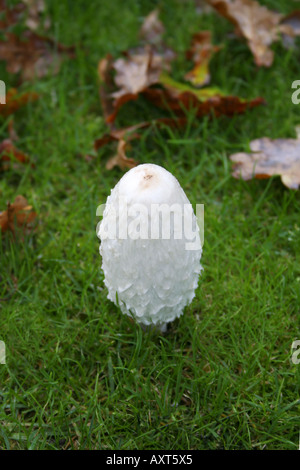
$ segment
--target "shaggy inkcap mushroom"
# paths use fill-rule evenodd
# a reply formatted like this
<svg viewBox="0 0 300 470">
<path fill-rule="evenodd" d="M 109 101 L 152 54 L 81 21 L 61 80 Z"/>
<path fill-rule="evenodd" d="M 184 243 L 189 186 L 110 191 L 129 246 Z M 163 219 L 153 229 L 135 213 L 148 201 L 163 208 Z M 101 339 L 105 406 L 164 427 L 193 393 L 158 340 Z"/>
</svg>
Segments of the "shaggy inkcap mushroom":
<svg viewBox="0 0 300 470">
<path fill-rule="evenodd" d="M 134 318 L 142 325 L 154 325 L 162 331 L 166 330 L 166 324 L 182 314 L 184 307 L 190 303 L 194 297 L 201 268 L 200 262 L 201 248 L 197 220 L 188 199 L 176 178 L 164 168 L 154 164 L 142 164 L 128 171 L 115 186 L 107 200 L 98 233 L 101 242 L 100 251 L 105 279 L 109 299 L 119 306 L 122 312 Z"/>
</svg>

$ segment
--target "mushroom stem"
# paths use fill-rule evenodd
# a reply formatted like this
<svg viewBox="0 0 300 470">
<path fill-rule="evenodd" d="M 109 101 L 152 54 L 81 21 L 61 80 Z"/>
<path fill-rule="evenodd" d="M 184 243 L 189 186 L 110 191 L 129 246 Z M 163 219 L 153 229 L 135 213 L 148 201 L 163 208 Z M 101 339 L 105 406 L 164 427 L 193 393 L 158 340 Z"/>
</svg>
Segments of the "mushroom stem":
<svg viewBox="0 0 300 470">
<path fill-rule="evenodd" d="M 146 325 L 142 323 L 141 324 L 142 329 L 146 332 L 153 331 L 157 332 L 158 333 L 162 333 L 162 334 L 167 332 L 167 323 L 165 322 L 166 323 L 154 324 Z"/>
</svg>

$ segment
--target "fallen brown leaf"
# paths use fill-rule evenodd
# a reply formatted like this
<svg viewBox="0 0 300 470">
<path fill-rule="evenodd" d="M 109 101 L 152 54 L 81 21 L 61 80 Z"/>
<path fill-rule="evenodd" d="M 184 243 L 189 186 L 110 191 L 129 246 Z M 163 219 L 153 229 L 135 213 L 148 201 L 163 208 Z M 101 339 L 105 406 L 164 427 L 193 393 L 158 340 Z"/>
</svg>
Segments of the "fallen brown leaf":
<svg viewBox="0 0 300 470">
<path fill-rule="evenodd" d="M 207 0 L 207 3 L 216 9 L 219 13 L 230 21 L 235 25 L 237 34 L 246 38 L 249 47 L 254 57 L 256 65 L 261 66 L 271 66 L 274 57 L 274 53 L 270 48 L 273 42 L 279 40 L 279 33 L 283 32 L 287 34 L 293 35 L 294 33 L 288 25 L 280 24 L 284 17 L 282 14 L 272 11 L 261 5 L 254 0 Z"/>
<path fill-rule="evenodd" d="M 100 79 L 100 98 L 106 123 L 112 128 L 115 120 L 115 119 L 120 108 L 129 101 L 136 100 L 141 93 L 150 86 L 159 82 L 159 78 L 162 70 L 170 70 L 170 63 L 175 57 L 175 53 L 161 41 L 164 30 L 164 26 L 158 17 L 158 10 L 156 9 L 146 17 L 140 30 L 140 38 L 147 43 L 140 47 L 124 52 L 121 58 L 115 60 L 109 55 L 99 61 L 98 68 L 98 75 Z"/>
<path fill-rule="evenodd" d="M 22 18 L 26 9 L 25 4 L 20 2 L 21 3 L 16 4 L 12 7 L 7 5 L 7 2 L 4 0 L 0 0 L 0 13 L 1 11 L 0 27 L 1 31 L 2 31 L 12 26 L 21 21 Z"/>
<path fill-rule="evenodd" d="M 140 38 L 150 44 L 156 45 L 161 43 L 163 34 L 164 34 L 165 30 L 163 23 L 159 19 L 159 10 L 155 9 L 145 18 L 140 31 Z"/>
<path fill-rule="evenodd" d="M 113 141 L 117 143 L 117 153 L 107 161 L 106 168 L 109 170 L 118 165 L 121 169 L 130 168 L 139 164 L 134 160 L 128 158 L 125 154 L 125 148 L 127 143 L 135 139 L 139 139 L 141 136 L 137 131 L 150 127 L 150 126 L 161 127 L 165 126 L 170 127 L 181 127 L 186 125 L 186 118 L 160 118 L 152 121 L 142 122 L 135 125 L 119 129 L 113 129 L 108 133 L 104 134 L 101 138 L 95 140 L 94 145 L 94 149 L 97 150 L 102 147 Z M 90 156 L 85 156 L 87 161 L 91 160 Z"/>
<path fill-rule="evenodd" d="M 133 54 L 128 53 L 126 58 L 119 58 L 114 62 L 113 67 L 116 72 L 115 79 L 115 83 L 119 88 L 119 90 L 115 91 L 112 95 L 115 100 L 127 94 L 136 95 L 148 87 L 159 82 L 159 79 L 162 68 L 162 58 L 154 55 L 153 50 L 149 47 L 145 47 L 145 48 Z"/>
<path fill-rule="evenodd" d="M 50 24 L 50 17 L 43 17 L 46 9 L 44 0 L 20 0 L 20 2 L 12 6 L 10 3 L 5 0 L 0 0 L 0 10 L 2 13 L 2 17 L 0 23 L 1 31 L 18 23 L 23 24 L 32 30 L 36 30 L 41 26 L 45 29 L 49 28 Z"/>
<path fill-rule="evenodd" d="M 234 162 L 233 176 L 237 178 L 241 177 L 246 180 L 253 178 L 268 178 L 274 175 L 280 175 L 284 185 L 291 189 L 298 189 L 300 184 L 300 139 L 271 139 L 264 137 L 250 142 L 250 148 L 253 153 L 237 153 L 230 156 L 230 160 Z"/>
<path fill-rule="evenodd" d="M 129 101 L 135 100 L 142 94 L 155 105 L 173 111 L 180 117 L 185 117 L 186 110 L 195 109 L 197 117 L 213 113 L 217 116 L 224 115 L 232 116 L 237 113 L 243 113 L 247 109 L 264 103 L 263 98 L 256 98 L 248 101 L 239 97 L 228 95 L 216 87 L 199 89 L 172 79 L 168 74 L 171 62 L 175 57 L 174 53 L 164 46 L 161 41 L 162 26 L 157 26 L 158 16 L 156 9 L 146 19 L 142 29 L 142 36 L 152 40 L 152 31 L 157 32 L 156 40 L 159 44 L 160 50 L 155 46 L 147 44 L 132 50 L 124 52 L 122 57 L 115 60 L 109 54 L 98 63 L 98 73 L 100 80 L 100 98 L 106 122 L 112 131 L 116 117 L 121 107 Z M 211 44 L 211 35 L 209 31 L 205 31 L 194 36 L 191 48 L 188 52 L 188 57 L 196 63 L 194 69 L 185 76 L 194 83 L 201 87 L 209 81 L 208 65 L 211 55 L 220 48 Z M 95 142 L 96 147 L 112 140 L 118 140 L 111 132 Z"/>
<path fill-rule="evenodd" d="M 163 59 L 160 55 L 156 54 L 150 46 L 146 46 L 143 48 L 139 48 L 132 52 L 126 52 L 124 58 L 120 58 L 114 61 L 108 56 L 100 61 L 98 67 L 98 73 L 101 81 L 100 94 L 105 117 L 107 123 L 113 123 L 119 110 L 126 102 L 137 99 L 139 94 L 154 83 L 158 83 L 163 66 Z M 111 93 L 112 83 L 119 87 L 119 89 Z M 110 73 L 113 69 L 116 73 L 113 81 Z"/>
<path fill-rule="evenodd" d="M 32 210 L 32 206 L 28 205 L 27 199 L 20 195 L 15 198 L 15 201 L 12 203 L 8 203 L 6 210 L 0 213 L 0 226 L 2 233 L 9 231 L 15 234 L 16 227 L 20 229 L 23 234 L 28 232 L 32 230 L 32 223 L 36 217 L 37 214 Z"/>
<path fill-rule="evenodd" d="M 147 121 L 139 123 L 135 125 L 119 129 L 113 129 L 108 133 L 104 134 L 101 138 L 95 140 L 94 145 L 95 150 L 99 150 L 98 149 L 113 141 L 118 141 L 122 139 L 127 141 L 132 140 L 135 138 L 139 138 L 140 136 L 136 131 L 150 127 L 152 125 L 156 127 L 160 127 L 164 126 L 171 127 L 183 127 L 186 123 L 186 118 L 159 118 L 152 121 Z"/>
<path fill-rule="evenodd" d="M 281 24 L 284 24 L 290 26 L 295 36 L 298 35 L 300 35 L 300 10 L 296 10 L 287 15 L 281 20 Z"/>
<path fill-rule="evenodd" d="M 212 7 L 207 4 L 206 0 L 195 0 L 196 9 L 196 13 L 199 15 L 205 14 L 209 14 L 213 11 Z"/>
<path fill-rule="evenodd" d="M 112 76 L 111 74 L 112 70 L 113 59 L 111 55 L 107 53 L 107 56 L 100 60 L 98 64 L 98 76 L 100 80 L 99 95 L 103 113 L 106 122 L 109 127 L 112 127 L 117 113 L 117 111 L 114 106 L 112 97 L 111 96 L 115 88 Z"/>
<path fill-rule="evenodd" d="M 236 96 L 227 95 L 219 89 L 214 87 L 210 88 L 197 89 L 185 84 L 178 82 L 174 80 L 166 74 L 161 74 L 160 81 L 164 88 L 158 88 L 152 87 L 147 89 L 142 93 L 157 106 L 166 109 L 170 109 L 180 116 L 184 116 L 187 110 L 195 109 L 197 117 L 213 114 L 217 117 L 224 115 L 231 116 L 243 113 L 248 109 L 264 104 L 264 99 L 259 97 L 248 101 Z"/>
<path fill-rule="evenodd" d="M 123 57 L 113 61 L 112 56 L 108 54 L 105 58 L 101 59 L 98 65 L 98 75 L 100 79 L 100 88 L 99 93 L 105 119 L 107 124 L 112 128 L 119 110 L 125 103 L 137 99 L 140 93 L 150 86 L 159 82 L 159 78 L 162 70 L 170 71 L 170 65 L 176 55 L 173 50 L 164 44 L 162 40 L 162 35 L 164 31 L 164 26 L 158 18 L 158 10 L 154 10 L 146 17 L 140 30 L 140 36 L 143 41 L 144 45 L 123 53 Z"/>
<path fill-rule="evenodd" d="M 123 89 L 116 92 L 116 86 L 112 74 L 115 63 L 109 54 L 105 59 L 101 59 L 98 65 L 98 73 L 100 80 L 100 85 L 99 94 L 105 119 L 108 126 L 112 128 L 115 120 L 120 108 L 127 102 L 133 100 L 137 100 L 139 92 L 133 93 L 129 92 L 127 88 L 125 75 L 127 74 L 127 80 L 129 80 L 129 72 L 125 64 L 124 79 L 124 85 Z M 134 80 L 133 88 L 136 87 L 136 80 Z M 122 83 L 122 71 L 120 81 Z M 133 70 L 132 64 L 130 66 Z"/>
<path fill-rule="evenodd" d="M 173 57 L 166 57 L 158 53 L 150 46 L 146 45 L 146 46 L 124 53 L 125 57 L 116 60 L 113 64 L 113 68 L 116 72 L 114 80 L 115 83 L 120 89 L 111 94 L 115 101 L 127 95 L 134 95 L 136 96 L 152 85 L 159 83 L 162 71 L 170 69 L 170 63 Z"/>
<path fill-rule="evenodd" d="M 22 80 L 32 80 L 37 77 L 40 78 L 46 75 L 51 71 L 55 74 L 58 72 L 63 59 L 63 54 L 66 54 L 70 57 L 74 57 L 74 47 L 67 47 L 61 44 L 57 43 L 51 39 L 40 35 L 32 31 L 26 30 L 21 38 L 10 32 L 5 32 L 5 40 L 0 41 L 0 59 L 6 62 L 8 72 L 13 74 L 20 73 Z"/>
<path fill-rule="evenodd" d="M 30 30 L 36 31 L 41 25 L 45 29 L 49 28 L 51 23 L 49 17 L 43 17 L 46 9 L 44 0 L 21 0 L 26 5 L 27 9 L 26 25 Z"/>
<path fill-rule="evenodd" d="M 285 34 L 285 31 L 283 31 L 283 43 L 286 48 L 294 47 L 295 45 L 295 38 L 296 36 L 300 36 L 300 10 L 296 10 L 291 13 L 283 18 L 281 21 L 281 25 L 284 26 L 288 27 L 290 31 L 289 34 Z"/>
<path fill-rule="evenodd" d="M 0 115 L 7 117 L 15 112 L 21 107 L 30 102 L 36 101 L 38 98 L 38 94 L 34 92 L 29 92 L 19 93 L 16 88 L 12 88 L 7 91 L 6 98 L 6 104 L 0 105 Z"/>
<path fill-rule="evenodd" d="M 164 25 L 159 19 L 159 9 L 155 9 L 145 18 L 143 23 L 140 29 L 139 36 L 144 46 L 151 46 L 151 50 L 155 55 L 159 55 L 163 59 L 164 63 L 164 68 L 168 70 L 170 69 L 169 65 L 172 60 L 177 56 L 173 49 L 166 45 L 163 40 L 163 35 L 165 31 Z M 137 47 L 136 51 L 140 50 Z"/>
<path fill-rule="evenodd" d="M 48 38 L 35 33 L 32 29 L 38 29 L 40 17 L 45 8 L 44 0 L 25 0 L 12 6 L 4 0 L 0 0 L 0 9 L 2 13 L 0 23 L 1 32 L 4 39 L 0 40 L 0 60 L 6 61 L 7 69 L 8 73 L 20 73 L 23 80 L 30 80 L 36 77 L 41 78 L 52 70 L 54 74 L 58 72 L 64 53 L 74 58 L 74 47 L 67 47 Z M 16 24 L 25 27 L 25 32 L 21 28 L 21 33 L 17 35 L 11 30 Z"/>
<path fill-rule="evenodd" d="M 124 139 L 129 140 L 133 138 L 140 137 L 136 133 L 137 130 L 148 127 L 152 124 L 149 122 L 142 122 L 135 125 L 119 129 L 114 129 L 109 132 L 105 134 L 100 138 L 95 140 L 94 147 L 96 151 L 100 148 L 104 146 L 113 141 L 119 141 Z"/>
<path fill-rule="evenodd" d="M 151 49 L 144 49 L 142 54 L 132 56 L 128 53 L 128 59 L 119 59 L 113 63 L 111 58 L 102 59 L 99 64 L 98 69 L 99 76 L 102 80 L 100 94 L 104 115 L 107 123 L 113 125 L 119 110 L 126 102 L 137 99 L 141 93 L 156 106 L 175 111 L 179 115 L 183 117 L 187 109 L 196 109 L 198 117 L 213 112 L 216 116 L 243 113 L 247 109 L 265 103 L 261 97 L 248 101 L 238 97 L 227 95 L 216 87 L 199 89 L 190 86 L 190 85 L 173 80 L 162 68 L 162 57 L 153 55 Z M 113 68 L 117 71 L 114 83 L 120 87 L 116 92 L 108 93 L 106 86 L 111 90 L 113 86 L 113 81 L 109 72 Z M 159 85 L 158 88 L 152 85 Z"/>
<path fill-rule="evenodd" d="M 131 168 L 135 167 L 138 163 L 133 159 L 128 158 L 125 154 L 125 148 L 127 143 L 125 140 L 121 139 L 118 143 L 117 150 L 117 154 L 109 159 L 107 163 L 106 162 L 106 167 L 109 171 L 110 170 L 116 166 L 118 166 L 122 169 Z"/>
<path fill-rule="evenodd" d="M 195 86 L 200 87 L 210 82 L 209 63 L 214 53 L 221 49 L 219 48 L 221 47 L 212 45 L 211 40 L 211 31 L 203 31 L 197 33 L 193 35 L 190 49 L 187 51 L 186 55 L 188 60 L 192 60 L 194 63 L 194 68 L 186 74 L 184 78 L 189 81 Z"/>
<path fill-rule="evenodd" d="M 28 156 L 22 152 L 22 151 L 17 148 L 16 148 L 11 139 L 4 139 L 0 144 L 0 162 L 2 162 L 2 163 L 2 169 L 7 169 L 7 167 L 3 162 L 6 162 L 11 160 L 11 156 L 17 160 L 22 163 L 27 163 L 29 160 Z"/>
<path fill-rule="evenodd" d="M 8 131 L 9 139 L 13 142 L 19 140 L 19 138 L 15 130 L 14 125 L 14 121 L 13 117 L 11 117 L 8 122 Z"/>
</svg>

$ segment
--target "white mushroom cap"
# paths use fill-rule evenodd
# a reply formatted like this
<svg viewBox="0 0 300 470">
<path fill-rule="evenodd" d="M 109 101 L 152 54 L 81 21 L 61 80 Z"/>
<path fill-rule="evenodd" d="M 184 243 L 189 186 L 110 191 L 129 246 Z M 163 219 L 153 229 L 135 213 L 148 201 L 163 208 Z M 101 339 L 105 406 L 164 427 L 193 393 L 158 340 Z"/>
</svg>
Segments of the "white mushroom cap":
<svg viewBox="0 0 300 470">
<path fill-rule="evenodd" d="M 200 261 L 202 249 L 200 243 L 197 221 L 189 201 L 176 178 L 164 168 L 154 164 L 142 164 L 128 171 L 115 186 L 107 200 L 105 209 L 98 233 L 101 242 L 100 251 L 106 286 L 108 290 L 108 298 L 118 305 L 123 313 L 135 318 L 140 323 L 146 325 L 154 324 L 159 327 L 181 315 L 185 306 L 191 302 L 195 294 L 201 269 Z M 193 236 L 198 242 L 196 249 L 187 249 L 192 241 L 191 237 L 186 235 L 186 225 L 193 229 Z M 157 206 L 168 211 L 155 218 L 154 214 Z M 170 239 L 164 237 L 170 227 Z M 164 216 L 170 213 L 170 218 Z M 173 208 L 177 214 L 172 213 Z"/>
</svg>

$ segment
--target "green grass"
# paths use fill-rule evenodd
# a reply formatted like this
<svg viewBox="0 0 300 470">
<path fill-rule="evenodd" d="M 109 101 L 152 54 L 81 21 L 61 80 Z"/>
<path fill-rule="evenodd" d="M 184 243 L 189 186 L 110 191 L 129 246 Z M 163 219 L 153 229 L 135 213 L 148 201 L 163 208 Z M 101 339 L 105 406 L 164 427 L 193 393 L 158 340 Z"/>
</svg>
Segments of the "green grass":
<svg viewBox="0 0 300 470">
<path fill-rule="evenodd" d="M 77 59 L 65 61 L 59 74 L 21 88 L 39 91 L 40 100 L 18 111 L 14 122 L 21 141 L 17 144 L 31 156 L 36 166 L 18 166 L 0 175 L 1 209 L 18 194 L 24 195 L 37 211 L 39 223 L 36 233 L 17 243 L 5 236 L 0 246 L 0 299 L 0 330 L 0 339 L 6 342 L 8 364 L 0 366 L 0 449 L 297 449 L 300 426 L 300 367 L 291 363 L 291 345 L 299 336 L 300 274 L 300 210 L 299 193 L 285 188 L 278 178 L 245 182 L 231 178 L 230 154 L 248 149 L 250 140 L 260 137 L 295 137 L 294 128 L 299 122 L 299 108 L 291 102 L 291 83 L 300 77 L 299 51 L 286 51 L 280 43 L 274 45 L 275 59 L 273 67 L 257 69 L 245 43 L 228 36 L 232 26 L 217 15 L 196 16 L 193 1 L 106 1 L 97 2 L 54 0 L 48 3 L 52 21 L 51 34 L 64 44 L 77 44 Z M 167 336 L 145 333 L 129 321 L 106 297 L 95 229 L 97 223 L 96 210 L 122 175 L 122 170 L 107 171 L 104 164 L 114 148 L 103 148 L 94 160 L 87 162 L 82 156 L 91 151 L 93 140 L 106 131 L 99 101 L 96 71 L 98 60 L 109 52 L 116 55 L 137 43 L 137 34 L 143 17 L 157 5 L 161 5 L 161 15 L 166 27 L 166 41 L 180 52 L 174 77 L 179 80 L 187 70 L 184 52 L 193 33 L 201 29 L 212 29 L 215 41 L 225 46 L 212 60 L 212 84 L 247 98 L 264 96 L 268 104 L 233 118 L 191 120 L 184 130 L 148 129 L 140 140 L 135 142 L 129 155 L 142 163 L 150 162 L 162 165 L 177 177 L 192 203 L 205 203 L 205 241 L 202 262 L 204 269 L 195 298 L 182 317 L 173 323 Z M 147 102 L 142 99 L 125 106 L 118 118 L 118 125 L 129 125 L 161 114 Z M 283 12 L 291 11 L 291 3 L 283 0 L 264 3 Z M 9 86 L 17 83 L 1 63 L 1 77 Z M 7 121 L 2 121 L 1 139 L 6 137 Z"/>
</svg>

